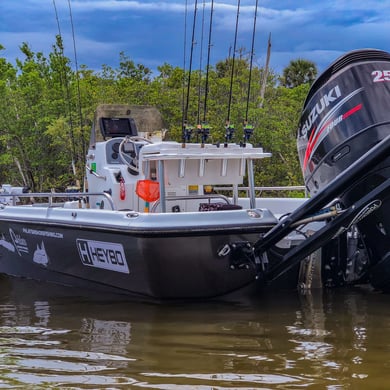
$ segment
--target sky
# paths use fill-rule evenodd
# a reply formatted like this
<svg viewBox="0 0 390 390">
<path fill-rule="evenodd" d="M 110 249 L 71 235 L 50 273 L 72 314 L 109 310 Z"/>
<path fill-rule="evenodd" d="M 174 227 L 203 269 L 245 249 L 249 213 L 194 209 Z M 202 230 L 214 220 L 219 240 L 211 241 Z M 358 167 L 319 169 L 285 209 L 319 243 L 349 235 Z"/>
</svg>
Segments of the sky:
<svg viewBox="0 0 390 390">
<path fill-rule="evenodd" d="M 119 66 L 119 53 L 123 52 L 127 58 L 152 70 L 154 75 L 158 74 L 157 68 L 165 63 L 183 68 L 205 69 L 208 53 L 211 7 L 211 0 L 197 0 L 197 10 L 194 18 L 195 0 L 142 0 L 0 0 L 0 43 L 5 49 L 0 52 L 0 56 L 15 64 L 15 58 L 24 58 L 19 48 L 25 41 L 34 52 L 42 52 L 47 56 L 52 50 L 56 35 L 60 32 L 65 46 L 65 53 L 71 60 L 74 67 L 83 65 L 98 72 L 104 64 L 115 68 Z M 272 46 L 270 61 L 270 68 L 279 75 L 291 60 L 302 59 L 314 61 L 320 73 L 341 55 L 350 50 L 370 47 L 390 51 L 390 0 L 259 0 L 255 23 L 255 10 L 256 0 L 214 0 L 213 19 L 211 32 L 210 65 L 225 59 L 231 54 L 236 40 L 236 57 L 245 52 L 248 56 L 254 43 L 253 60 L 255 66 L 264 66 L 266 61 L 267 43 L 270 34 Z M 236 28 L 238 3 L 240 4 L 237 31 Z M 255 26 L 255 37 L 252 41 Z"/>
</svg>

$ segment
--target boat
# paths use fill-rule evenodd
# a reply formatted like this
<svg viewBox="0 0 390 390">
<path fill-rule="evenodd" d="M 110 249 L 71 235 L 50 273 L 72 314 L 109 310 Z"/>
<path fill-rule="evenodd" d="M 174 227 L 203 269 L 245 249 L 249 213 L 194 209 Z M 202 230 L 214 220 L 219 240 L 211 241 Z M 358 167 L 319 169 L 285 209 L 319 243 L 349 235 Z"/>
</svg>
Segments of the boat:
<svg viewBox="0 0 390 390">
<path fill-rule="evenodd" d="M 330 65 L 313 83 L 304 104 L 297 134 L 297 147 L 305 183 L 310 199 L 289 215 L 288 219 L 274 227 L 252 246 L 258 256 L 268 251 L 281 239 L 294 230 L 295 226 L 311 215 L 329 213 L 326 223 L 305 241 L 285 254 L 279 263 L 266 273 L 269 280 L 277 279 L 305 257 L 317 250 L 321 252 L 321 275 L 325 286 L 364 284 L 381 291 L 390 290 L 390 140 L 390 113 L 387 106 L 390 95 L 390 53 L 375 49 L 359 49 L 344 54 Z"/>
<path fill-rule="evenodd" d="M 102 105 L 97 108 L 91 131 L 90 143 L 86 158 L 85 185 L 82 191 L 73 189 L 61 192 L 32 193 L 22 187 L 3 185 L 0 197 L 0 273 L 102 292 L 124 294 L 136 299 L 156 301 L 214 299 L 227 296 L 244 296 L 255 293 L 264 286 L 259 277 L 266 268 L 279 262 L 281 253 L 302 241 L 302 233 L 288 235 L 265 256 L 258 258 L 253 254 L 252 244 L 277 224 L 281 216 L 289 213 L 305 202 L 305 198 L 259 198 L 255 196 L 254 163 L 272 155 L 249 143 L 242 144 L 230 143 L 221 144 L 177 142 L 165 140 L 161 114 L 152 106 Z M 299 264 L 279 284 L 284 288 L 297 288 Z M 249 195 L 239 189 L 247 178 Z M 230 186 L 231 192 L 227 195 L 225 186 Z"/>
</svg>

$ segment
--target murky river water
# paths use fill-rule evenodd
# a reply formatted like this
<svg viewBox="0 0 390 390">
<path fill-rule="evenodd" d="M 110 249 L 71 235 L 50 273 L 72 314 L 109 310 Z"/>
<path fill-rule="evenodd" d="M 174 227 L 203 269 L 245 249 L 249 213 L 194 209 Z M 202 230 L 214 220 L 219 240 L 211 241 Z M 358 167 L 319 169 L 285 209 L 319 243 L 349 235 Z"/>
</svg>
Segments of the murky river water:
<svg viewBox="0 0 390 390">
<path fill-rule="evenodd" d="M 63 294 L 63 290 L 27 281 L 11 281 L 2 277 L 0 288 L 0 388 L 47 389 L 53 388 L 92 389 L 265 389 L 389 389 L 390 382 L 390 296 L 361 290 L 341 290 L 303 295 L 293 293 L 266 295 L 252 302 L 240 303 L 180 304 L 162 306 L 118 301 L 94 297 L 84 298 Z"/>
</svg>

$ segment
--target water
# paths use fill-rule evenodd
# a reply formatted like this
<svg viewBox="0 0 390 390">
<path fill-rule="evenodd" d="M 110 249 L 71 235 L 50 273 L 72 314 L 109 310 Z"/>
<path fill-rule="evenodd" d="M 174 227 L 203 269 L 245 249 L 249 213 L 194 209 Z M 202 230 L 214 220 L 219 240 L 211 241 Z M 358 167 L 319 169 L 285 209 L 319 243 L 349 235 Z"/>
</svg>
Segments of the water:
<svg viewBox="0 0 390 390">
<path fill-rule="evenodd" d="M 302 295 L 291 293 L 265 295 L 252 302 L 226 303 L 153 305 L 120 301 L 93 296 L 81 298 L 75 290 L 49 287 L 45 284 L 2 278 L 0 288 L 0 388 L 61 389 L 303 389 L 387 389 L 390 376 L 390 296 L 364 290 L 341 290 Z"/>
</svg>

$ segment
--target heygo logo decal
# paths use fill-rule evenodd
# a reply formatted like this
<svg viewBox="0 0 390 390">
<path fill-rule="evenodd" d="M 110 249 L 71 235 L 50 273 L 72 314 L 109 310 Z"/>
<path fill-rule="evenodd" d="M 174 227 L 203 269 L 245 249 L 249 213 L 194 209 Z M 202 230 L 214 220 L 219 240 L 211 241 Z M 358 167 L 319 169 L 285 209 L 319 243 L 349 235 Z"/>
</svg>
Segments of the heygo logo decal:
<svg viewBox="0 0 390 390">
<path fill-rule="evenodd" d="M 80 239 L 76 239 L 76 243 L 81 260 L 84 265 L 128 274 L 130 273 L 128 267 L 123 247 L 122 244 Z"/>
</svg>

